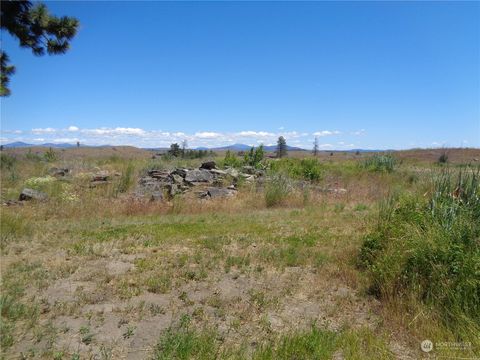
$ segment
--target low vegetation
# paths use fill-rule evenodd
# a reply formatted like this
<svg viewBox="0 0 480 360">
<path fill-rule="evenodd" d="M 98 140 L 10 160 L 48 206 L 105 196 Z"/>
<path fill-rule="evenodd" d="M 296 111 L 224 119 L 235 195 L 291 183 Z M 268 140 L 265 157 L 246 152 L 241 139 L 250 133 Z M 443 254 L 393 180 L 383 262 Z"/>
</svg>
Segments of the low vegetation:
<svg viewBox="0 0 480 360">
<path fill-rule="evenodd" d="M 376 154 L 364 160 L 362 164 L 363 168 L 371 171 L 384 172 L 391 172 L 395 169 L 397 162 L 395 158 L 389 154 L 384 155 Z"/>
<path fill-rule="evenodd" d="M 85 358 L 121 359 L 131 355 L 149 359 L 368 359 L 421 358 L 420 342 L 426 338 L 436 343 L 462 343 L 461 349 L 433 345 L 435 357 L 479 357 L 480 269 L 480 204 L 479 171 L 466 156 L 460 163 L 457 151 L 449 150 L 449 164 L 437 166 L 438 152 L 426 159 L 395 152 L 395 159 L 389 155 L 322 153 L 316 155 L 290 153 L 281 159 L 250 151 L 241 156 L 231 153 L 199 159 L 177 157 L 127 156 L 116 150 L 97 156 L 67 157 L 82 148 L 57 152 L 57 160 L 47 162 L 43 152 L 1 152 L 1 242 L 1 347 L 4 358 L 80 359 Z M 241 173 L 244 166 L 253 173 L 263 173 L 251 182 L 249 173 L 235 181 L 236 196 L 218 199 L 201 199 L 194 196 L 199 187 L 163 201 L 135 198 L 139 179 L 149 170 L 199 166 L 204 160 L 215 160 L 220 168 Z M 45 192 L 49 200 L 15 202 L 24 187 Z M 104 172 L 114 175 L 99 185 L 91 181 L 92 174 Z M 51 169 L 70 168 L 68 175 L 57 177 Z M 235 180 L 227 176 L 225 187 Z"/>
<path fill-rule="evenodd" d="M 402 302 L 407 306 L 414 306 L 419 303 L 448 329 L 454 332 L 457 338 L 466 341 L 472 341 L 479 346 L 478 335 L 480 331 L 480 219 L 480 168 L 467 167 L 458 171 L 446 170 L 434 175 L 427 185 L 427 192 L 422 196 L 409 193 L 397 194 L 386 201 L 381 208 L 377 228 L 366 237 L 361 252 L 361 260 L 367 267 L 371 280 L 371 291 L 381 298 Z"/>
</svg>

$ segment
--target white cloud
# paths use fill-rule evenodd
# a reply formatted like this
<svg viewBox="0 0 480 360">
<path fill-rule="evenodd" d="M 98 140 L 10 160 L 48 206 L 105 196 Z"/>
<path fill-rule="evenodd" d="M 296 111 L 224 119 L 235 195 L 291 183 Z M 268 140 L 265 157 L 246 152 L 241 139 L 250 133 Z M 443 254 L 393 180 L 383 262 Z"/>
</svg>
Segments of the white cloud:
<svg viewBox="0 0 480 360">
<path fill-rule="evenodd" d="M 54 143 L 74 143 L 80 140 L 77 138 L 56 138 L 52 140 L 50 140 Z"/>
<path fill-rule="evenodd" d="M 37 134 L 48 133 L 52 133 L 56 132 L 56 129 L 48 127 L 49 128 L 36 128 L 32 129 L 32 133 Z"/>
<path fill-rule="evenodd" d="M 218 138 L 222 136 L 222 134 L 214 132 L 198 132 L 196 133 L 195 133 L 194 137 L 201 139 L 213 139 Z"/>
<path fill-rule="evenodd" d="M 334 130 L 336 131 L 323 130 L 322 131 L 318 131 L 313 133 L 313 135 L 321 137 L 324 136 L 339 135 L 340 133 L 340 131 Z"/>
<path fill-rule="evenodd" d="M 2 133 L 7 134 L 21 134 L 24 132 L 21 130 L 2 130 Z"/>
<path fill-rule="evenodd" d="M 236 134 L 236 135 L 244 137 L 268 137 L 275 136 L 276 134 L 268 132 L 262 131 L 257 132 L 255 131 L 242 131 L 237 133 Z"/>
<path fill-rule="evenodd" d="M 69 126 L 67 129 L 68 131 L 73 132 L 79 131 L 79 128 L 75 126 L 71 125 L 73 126 Z"/>
</svg>

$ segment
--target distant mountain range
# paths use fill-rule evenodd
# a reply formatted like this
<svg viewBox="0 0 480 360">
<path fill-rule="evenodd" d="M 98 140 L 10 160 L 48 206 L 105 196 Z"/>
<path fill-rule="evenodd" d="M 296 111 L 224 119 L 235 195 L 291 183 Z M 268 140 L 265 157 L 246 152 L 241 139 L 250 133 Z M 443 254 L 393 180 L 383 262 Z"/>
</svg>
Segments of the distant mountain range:
<svg viewBox="0 0 480 360">
<path fill-rule="evenodd" d="M 12 148 L 33 147 L 43 147 L 62 148 L 69 148 L 76 147 L 76 144 L 62 143 L 51 143 L 35 144 L 31 144 L 23 142 L 15 142 L 3 145 L 5 149 L 6 148 Z"/>
<path fill-rule="evenodd" d="M 62 143 L 54 143 L 32 144 L 27 143 L 23 142 L 15 142 L 3 145 L 4 148 L 14 148 L 37 147 L 44 147 L 59 148 L 63 149 L 72 148 L 76 147 L 76 144 Z M 227 151 L 228 150 L 237 152 L 240 151 L 246 151 L 250 150 L 252 146 L 244 144 L 235 144 L 227 146 L 209 148 L 207 147 L 198 147 L 194 149 L 197 150 Z M 321 151 L 340 152 L 373 152 L 394 151 L 392 150 L 382 150 L 376 149 L 372 150 L 364 149 L 351 149 L 349 150 L 319 150 Z M 287 145 L 287 151 L 312 151 L 297 147 L 291 146 Z M 268 152 L 276 151 L 276 145 L 269 146 L 264 146 L 264 150 Z M 143 148 L 146 150 L 159 151 L 164 151 L 169 149 L 167 148 Z M 99 145 L 97 146 L 81 145 L 83 147 L 95 147 L 99 148 L 104 147 L 109 147 L 112 145 Z"/>
</svg>

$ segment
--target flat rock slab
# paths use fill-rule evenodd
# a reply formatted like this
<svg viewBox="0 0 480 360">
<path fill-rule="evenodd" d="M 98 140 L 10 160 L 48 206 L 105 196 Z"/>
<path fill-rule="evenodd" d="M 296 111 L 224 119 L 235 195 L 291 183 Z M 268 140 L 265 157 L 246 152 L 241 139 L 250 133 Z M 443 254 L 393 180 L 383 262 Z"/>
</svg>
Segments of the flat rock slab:
<svg viewBox="0 0 480 360">
<path fill-rule="evenodd" d="M 213 188 L 213 187 L 207 189 L 207 193 L 210 198 L 225 198 L 232 197 L 236 195 L 236 190 L 225 188 Z"/>
<path fill-rule="evenodd" d="M 202 169 L 196 169 L 194 170 L 190 170 L 186 173 L 185 180 L 185 181 L 193 183 L 204 182 L 211 182 L 215 179 L 213 179 L 213 175 L 210 171 Z"/>
</svg>

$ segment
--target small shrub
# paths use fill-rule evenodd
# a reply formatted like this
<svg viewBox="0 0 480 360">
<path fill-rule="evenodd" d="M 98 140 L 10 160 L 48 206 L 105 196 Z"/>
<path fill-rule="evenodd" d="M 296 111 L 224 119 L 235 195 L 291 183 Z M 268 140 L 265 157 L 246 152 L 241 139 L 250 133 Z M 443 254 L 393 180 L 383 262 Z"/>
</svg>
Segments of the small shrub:
<svg viewBox="0 0 480 360">
<path fill-rule="evenodd" d="M 448 155 L 446 151 L 445 151 L 439 156 L 438 161 L 438 163 L 441 164 L 446 164 L 448 161 Z"/>
<path fill-rule="evenodd" d="M 44 157 L 45 161 L 49 162 L 53 162 L 57 160 L 58 158 L 58 157 L 54 150 L 50 147 L 44 154 Z"/>
<path fill-rule="evenodd" d="M 17 162 L 17 160 L 14 156 L 4 153 L 0 153 L 0 168 L 3 170 L 7 170 L 11 171 L 15 166 Z"/>
<path fill-rule="evenodd" d="M 241 161 L 234 153 L 229 150 L 228 150 L 225 155 L 225 157 L 223 161 L 223 165 L 225 166 L 236 167 L 240 167 L 241 165 Z"/>
<path fill-rule="evenodd" d="M 270 166 L 271 171 L 275 173 L 282 172 L 295 179 L 299 179 L 313 181 L 318 181 L 322 179 L 323 175 L 323 168 L 319 161 L 315 158 L 295 159 L 287 158 L 283 158 L 285 159 L 278 160 L 271 163 Z"/>
<path fill-rule="evenodd" d="M 264 157 L 264 152 L 263 145 L 260 145 L 260 146 L 256 148 L 252 147 L 249 152 L 245 153 L 244 158 L 244 164 L 246 165 L 253 166 L 257 168 L 260 167 L 262 161 Z"/>
</svg>

